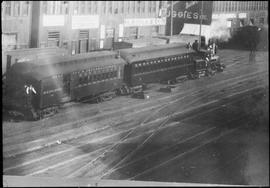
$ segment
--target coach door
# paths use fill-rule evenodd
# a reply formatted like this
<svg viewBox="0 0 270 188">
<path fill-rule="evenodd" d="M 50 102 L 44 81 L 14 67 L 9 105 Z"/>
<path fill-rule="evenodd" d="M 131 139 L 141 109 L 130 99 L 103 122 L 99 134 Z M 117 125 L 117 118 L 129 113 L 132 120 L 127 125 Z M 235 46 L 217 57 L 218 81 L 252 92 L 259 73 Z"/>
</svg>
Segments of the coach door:
<svg viewBox="0 0 270 188">
<path fill-rule="evenodd" d="M 71 75 L 69 74 L 64 74 L 63 77 L 63 101 L 61 102 L 65 102 L 69 100 L 70 100 L 70 93 L 71 85 L 70 87 L 71 83 Z"/>
</svg>

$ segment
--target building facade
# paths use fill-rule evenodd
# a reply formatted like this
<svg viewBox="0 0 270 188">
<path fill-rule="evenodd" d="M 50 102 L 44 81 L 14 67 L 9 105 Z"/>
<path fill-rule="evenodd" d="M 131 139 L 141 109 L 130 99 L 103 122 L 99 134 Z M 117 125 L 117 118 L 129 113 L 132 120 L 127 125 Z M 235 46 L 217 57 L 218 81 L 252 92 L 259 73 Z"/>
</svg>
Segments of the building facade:
<svg viewBox="0 0 270 188">
<path fill-rule="evenodd" d="M 1 3 L 2 11 L 2 42 L 4 42 L 4 49 L 12 49 L 28 47 L 46 47 L 57 46 L 68 49 L 71 54 L 81 53 L 98 50 L 107 49 L 111 49 L 113 42 L 129 39 L 135 39 L 143 37 L 151 37 L 164 34 L 166 20 L 160 17 L 160 9 L 166 6 L 166 2 L 156 1 L 26 1 L 5 1 Z"/>
<path fill-rule="evenodd" d="M 11 49 L 35 47 L 42 47 L 57 46 L 68 49 L 71 54 L 81 53 L 98 50 L 111 49 L 113 42 L 131 39 L 139 39 L 145 37 L 153 37 L 159 35 L 165 35 L 166 17 L 160 12 L 165 12 L 170 2 L 166 1 L 2 1 L 1 5 L 2 13 L 2 52 Z M 249 24 L 268 26 L 268 1 L 213 1 L 213 9 L 212 22 L 221 18 L 226 19 L 227 25 L 232 31 L 237 28 Z"/>
<path fill-rule="evenodd" d="M 213 4 L 213 13 L 212 17 L 213 21 L 217 20 L 221 18 L 226 19 L 227 23 L 227 25 L 231 30 L 232 32 L 238 28 L 247 25 L 255 25 L 261 27 L 268 27 L 268 1 L 214 1 Z"/>
<path fill-rule="evenodd" d="M 2 51 L 4 50 L 8 50 L 20 48 L 27 48 L 29 47 L 30 35 L 30 31 L 31 19 L 30 21 L 31 14 L 31 10 L 32 6 L 30 1 L 2 1 L 1 4 L 1 15 L 2 37 Z"/>
</svg>

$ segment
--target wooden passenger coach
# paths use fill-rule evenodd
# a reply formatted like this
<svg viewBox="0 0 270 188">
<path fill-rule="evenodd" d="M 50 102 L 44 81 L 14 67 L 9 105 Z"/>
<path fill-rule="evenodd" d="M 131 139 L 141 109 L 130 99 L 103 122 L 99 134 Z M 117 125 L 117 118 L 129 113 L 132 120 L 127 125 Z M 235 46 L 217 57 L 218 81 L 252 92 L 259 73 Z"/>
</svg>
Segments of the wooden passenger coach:
<svg viewBox="0 0 270 188">
<path fill-rule="evenodd" d="M 175 79 L 177 77 L 183 75 L 187 75 L 190 71 L 194 71 L 194 59 L 196 55 L 196 52 L 192 50 L 186 48 L 186 45 L 182 44 L 170 44 L 166 45 L 156 46 L 133 49 L 128 49 L 120 50 L 121 57 L 125 59 L 128 63 L 125 68 L 125 74 L 124 78 L 126 83 L 127 83 L 131 86 L 140 85 L 145 83 L 158 82 Z"/>
<path fill-rule="evenodd" d="M 79 100 L 85 97 L 94 96 L 107 91 L 113 90 L 122 86 L 123 82 L 123 74 L 124 60 L 117 57 L 115 52 L 103 51 L 105 52 L 96 52 L 84 54 L 80 54 L 73 56 L 63 56 L 41 59 L 30 61 L 23 63 L 16 63 L 12 68 L 12 72 L 16 74 L 16 79 L 20 79 L 20 83 L 15 83 L 12 80 L 13 86 L 12 88 L 20 87 L 20 90 L 25 96 L 24 85 L 32 85 L 38 93 L 35 94 L 31 93 L 31 101 L 34 109 L 42 110 L 49 107 L 59 106 L 62 103 L 74 100 Z M 20 95 L 16 95 L 17 99 Z"/>
</svg>

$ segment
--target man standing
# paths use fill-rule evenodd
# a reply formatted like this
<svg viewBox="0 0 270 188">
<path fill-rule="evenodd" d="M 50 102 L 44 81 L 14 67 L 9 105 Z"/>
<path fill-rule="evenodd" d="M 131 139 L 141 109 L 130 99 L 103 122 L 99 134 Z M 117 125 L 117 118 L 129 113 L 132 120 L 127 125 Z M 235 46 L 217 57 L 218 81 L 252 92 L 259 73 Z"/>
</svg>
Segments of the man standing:
<svg viewBox="0 0 270 188">
<path fill-rule="evenodd" d="M 194 40 L 196 41 L 192 44 L 192 48 L 196 51 L 198 51 L 198 49 L 199 45 L 198 40 Z"/>
<path fill-rule="evenodd" d="M 217 46 L 215 42 L 213 42 L 212 47 L 212 49 L 213 53 L 211 54 L 216 55 L 218 46 Z"/>
</svg>

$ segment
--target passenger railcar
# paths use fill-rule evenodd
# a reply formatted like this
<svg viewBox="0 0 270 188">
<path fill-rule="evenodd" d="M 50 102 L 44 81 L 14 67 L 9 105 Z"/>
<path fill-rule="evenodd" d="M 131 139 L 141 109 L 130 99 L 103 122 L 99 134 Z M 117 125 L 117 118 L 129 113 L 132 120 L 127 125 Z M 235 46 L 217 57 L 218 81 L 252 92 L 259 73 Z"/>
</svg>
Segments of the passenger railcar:
<svg viewBox="0 0 270 188">
<path fill-rule="evenodd" d="M 23 63 L 15 63 L 12 67 L 11 75 L 13 79 L 7 84 L 11 86 L 7 95 L 17 101 L 17 105 L 26 107 L 28 110 L 32 110 L 32 113 L 35 117 L 54 112 L 60 104 L 74 100 L 79 100 L 85 97 L 94 96 L 107 91 L 111 91 L 121 87 L 123 84 L 123 72 L 124 60 L 120 58 L 117 58 L 117 53 L 113 52 L 106 51 L 102 52 L 96 52 L 85 54 L 79 54 L 74 56 L 56 57 L 52 58 L 40 59 Z M 26 89 L 30 87 L 34 88 L 35 92 L 31 91 L 27 93 Z M 38 113 L 33 113 L 33 111 Z"/>
<path fill-rule="evenodd" d="M 130 86 L 134 86 L 144 84 L 146 83 L 159 82 L 176 79 L 175 78 L 183 75 L 194 74 L 197 66 L 199 66 L 200 61 L 196 62 L 195 59 L 201 59 L 201 55 L 191 49 L 187 49 L 185 44 L 174 43 L 176 44 L 169 44 L 165 45 L 148 47 L 128 49 L 120 50 L 120 56 L 128 62 L 125 66 L 125 74 L 124 78 L 126 83 Z"/>
</svg>

